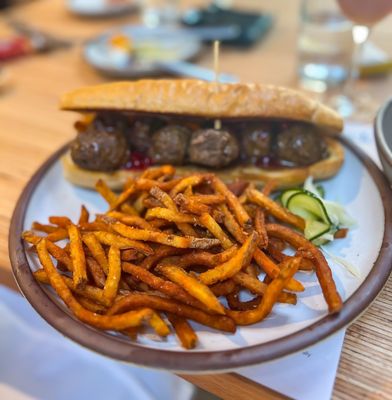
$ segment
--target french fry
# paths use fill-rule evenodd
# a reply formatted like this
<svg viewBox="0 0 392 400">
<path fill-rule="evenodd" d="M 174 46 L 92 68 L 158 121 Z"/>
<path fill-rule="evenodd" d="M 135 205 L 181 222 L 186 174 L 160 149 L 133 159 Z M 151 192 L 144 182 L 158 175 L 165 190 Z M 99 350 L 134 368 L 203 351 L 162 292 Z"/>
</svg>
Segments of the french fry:
<svg viewBox="0 0 392 400">
<path fill-rule="evenodd" d="M 280 271 L 279 276 L 272 281 L 267 287 L 260 303 L 255 309 L 246 311 L 238 311 L 226 310 L 226 313 L 235 321 L 237 325 L 250 325 L 261 321 L 271 312 L 273 305 L 277 302 L 279 295 L 283 290 L 289 280 L 296 272 L 299 266 L 300 258 L 293 258 L 284 262 L 285 264 Z"/>
<path fill-rule="evenodd" d="M 314 265 L 316 273 L 318 279 L 325 299 L 328 305 L 329 311 L 331 313 L 337 313 L 342 307 L 343 303 L 341 297 L 337 291 L 335 283 L 332 276 L 332 273 L 325 258 L 319 249 L 301 235 L 286 227 L 276 224 L 267 224 L 266 227 L 268 235 L 282 239 L 288 243 L 296 249 L 300 248 L 305 249 L 312 255 L 312 261 Z"/>
<path fill-rule="evenodd" d="M 273 179 L 269 179 L 265 184 L 262 189 L 262 192 L 265 196 L 269 196 L 275 189 L 278 185 L 277 181 Z"/>
<path fill-rule="evenodd" d="M 107 275 L 109 270 L 107 257 L 105 252 L 100 242 L 97 237 L 94 233 L 88 233 L 82 235 L 82 239 L 84 243 L 87 247 L 106 275 Z"/>
<path fill-rule="evenodd" d="M 139 190 L 148 191 L 152 189 L 153 187 L 157 187 L 164 191 L 167 191 L 172 189 L 181 179 L 174 179 L 170 181 L 166 182 L 159 182 L 155 180 L 151 179 L 146 179 L 142 178 L 137 180 L 137 187 Z"/>
<path fill-rule="evenodd" d="M 185 214 L 165 208 L 156 207 L 148 210 L 145 215 L 146 220 L 150 220 L 156 218 L 163 219 L 177 224 L 186 223 L 196 223 L 196 218 L 190 215 Z"/>
<path fill-rule="evenodd" d="M 146 179 L 157 180 L 157 179 L 163 177 L 161 176 L 165 176 L 169 178 L 173 176 L 176 172 L 175 168 L 171 165 L 163 165 L 159 167 L 153 167 L 148 169 L 144 171 L 140 178 L 142 179 Z"/>
<path fill-rule="evenodd" d="M 114 303 L 114 305 L 108 310 L 107 315 L 114 315 L 123 312 L 127 310 L 138 309 L 142 307 L 147 307 L 156 310 L 171 313 L 184 318 L 189 319 L 218 330 L 234 333 L 236 329 L 235 325 L 232 319 L 222 315 L 211 315 L 199 309 L 194 308 L 174 300 L 149 294 L 139 293 L 132 293 L 123 297 Z"/>
<path fill-rule="evenodd" d="M 130 204 L 126 203 L 124 205 L 123 203 L 120 207 L 121 212 L 122 212 L 129 215 L 133 216 L 137 216 L 139 215 L 138 211 Z"/>
<path fill-rule="evenodd" d="M 254 222 L 255 228 L 259 236 L 259 246 L 263 249 L 267 247 L 268 245 L 268 235 L 265 228 L 265 215 L 261 208 L 258 207 L 256 210 L 255 218 Z"/>
<path fill-rule="evenodd" d="M 182 318 L 168 312 L 168 318 L 175 331 L 176 335 L 179 339 L 182 346 L 186 349 L 192 349 L 196 346 L 198 338 L 195 332 L 191 326 L 186 319 Z"/>
<path fill-rule="evenodd" d="M 60 228 L 53 232 L 52 232 L 46 236 L 46 238 L 48 241 L 55 242 L 60 241 L 66 239 L 68 239 L 68 233 L 67 229 Z"/>
<path fill-rule="evenodd" d="M 143 212 L 145 208 L 144 201 L 149 195 L 149 193 L 147 192 L 141 192 L 143 193 L 139 194 L 135 201 L 134 200 L 133 206 L 136 211 L 139 215 Z"/>
<path fill-rule="evenodd" d="M 153 230 L 154 228 L 145 219 L 139 216 L 129 215 L 120 212 L 114 211 L 112 211 L 106 214 L 106 215 L 110 217 L 114 218 L 126 225 L 135 226 L 144 229 L 148 229 Z"/>
<path fill-rule="evenodd" d="M 163 258 L 170 256 L 176 255 L 183 254 L 184 250 L 173 247 L 161 245 L 158 249 L 155 250 L 155 253 L 145 258 L 142 262 L 140 266 L 143 268 L 148 270 L 152 268 Z"/>
<path fill-rule="evenodd" d="M 231 293 L 226 296 L 227 300 L 227 302 L 231 310 L 242 311 L 250 310 L 254 309 L 260 304 L 261 298 L 259 296 L 247 301 L 242 301 L 239 299 L 238 288 L 237 291 L 235 291 Z"/>
<path fill-rule="evenodd" d="M 161 265 L 155 269 L 160 273 L 179 285 L 192 296 L 197 299 L 202 303 L 209 309 L 219 314 L 224 314 L 224 309 L 222 305 L 208 287 L 197 279 L 192 276 L 188 274 L 182 269 L 175 266 Z"/>
<path fill-rule="evenodd" d="M 70 253 L 73 266 L 73 280 L 76 287 L 83 287 L 87 283 L 86 260 L 82 242 L 81 235 L 78 229 L 75 225 L 72 224 L 68 226 L 68 233 L 70 241 Z"/>
<path fill-rule="evenodd" d="M 150 194 L 158 200 L 164 204 L 164 206 L 171 210 L 178 213 L 178 209 L 175 203 L 171 197 L 157 186 L 155 186 L 150 190 Z M 192 236 L 196 236 L 196 233 L 192 226 L 187 223 L 185 223 L 179 222 L 181 223 L 177 223 L 178 228 L 186 235 Z"/>
<path fill-rule="evenodd" d="M 237 285 L 236 284 L 232 279 L 229 279 L 222 282 L 217 283 L 211 286 L 210 285 L 210 289 L 214 294 L 216 297 L 225 296 L 235 290 Z"/>
<path fill-rule="evenodd" d="M 206 194 L 188 195 L 187 196 L 185 192 L 186 197 L 192 202 L 199 203 L 207 205 L 214 205 L 223 203 L 227 202 L 224 196 L 219 194 Z"/>
<path fill-rule="evenodd" d="M 121 330 L 129 327 L 141 325 L 144 321 L 148 321 L 154 313 L 151 309 L 145 308 L 128 312 L 118 315 L 111 316 L 94 313 L 86 309 L 77 301 L 59 273 L 56 270 L 51 260 L 46 248 L 46 241 L 44 238 L 37 246 L 38 255 L 40 260 L 52 286 L 59 296 L 75 315 L 79 320 L 100 329 L 109 330 Z"/>
<path fill-rule="evenodd" d="M 36 221 L 34 221 L 31 229 L 33 230 L 42 232 L 47 233 L 47 234 L 52 233 L 58 230 L 58 227 L 50 225 L 44 224 L 42 224 Z"/>
<path fill-rule="evenodd" d="M 80 214 L 78 222 L 78 225 L 82 223 L 88 223 L 89 221 L 89 213 L 87 209 L 83 204 L 81 207 L 81 209 Z"/>
<path fill-rule="evenodd" d="M 54 225 L 59 226 L 57 227 L 67 229 L 68 226 L 72 224 L 72 222 L 68 217 L 62 216 L 52 216 L 50 217 L 49 218 L 49 222 Z"/>
<path fill-rule="evenodd" d="M 267 285 L 258 279 L 251 276 L 243 272 L 238 272 L 232 279 L 234 283 L 247 289 L 252 293 L 260 296 L 264 295 Z M 278 302 L 292 304 L 296 304 L 297 300 L 296 294 L 282 291 L 278 297 Z"/>
<path fill-rule="evenodd" d="M 184 191 L 187 187 L 191 187 L 199 185 L 201 183 L 206 180 L 210 178 L 210 175 L 191 175 L 191 176 L 181 179 L 174 188 L 172 188 L 170 192 L 170 196 L 174 198 L 178 193 Z"/>
<path fill-rule="evenodd" d="M 109 268 L 105 284 L 103 291 L 103 297 L 108 303 L 112 303 L 117 295 L 119 283 L 121 276 L 121 263 L 120 250 L 117 246 L 112 245 L 109 250 L 108 255 L 108 264 Z"/>
<path fill-rule="evenodd" d="M 110 226 L 102 221 L 97 220 L 93 222 L 84 222 L 79 224 L 78 227 L 81 232 L 89 232 L 100 231 L 111 232 Z"/>
<path fill-rule="evenodd" d="M 237 220 L 242 227 L 246 227 L 251 225 L 251 219 L 250 217 L 241 204 L 235 194 L 232 193 L 228 188 L 218 177 L 214 176 L 211 182 L 215 190 L 219 193 L 225 196 L 227 203 L 235 215 Z"/>
<path fill-rule="evenodd" d="M 140 253 L 133 249 L 126 249 L 121 252 L 121 260 L 124 261 L 134 261 L 140 259 Z"/>
<path fill-rule="evenodd" d="M 118 233 L 126 238 L 134 240 L 148 241 L 163 244 L 169 246 L 181 248 L 186 248 L 207 249 L 219 245 L 219 240 L 213 239 L 190 237 L 184 237 L 175 235 L 171 235 L 159 232 L 137 229 L 132 228 L 123 224 L 117 222 L 112 224 L 112 228 Z"/>
<path fill-rule="evenodd" d="M 199 221 L 204 227 L 210 231 L 212 235 L 216 237 L 221 243 L 222 247 L 225 249 L 227 249 L 233 246 L 233 243 L 219 225 L 210 214 L 206 213 L 204 213 L 199 217 Z"/>
<path fill-rule="evenodd" d="M 127 262 L 122 262 L 122 270 L 130 274 L 138 280 L 146 283 L 149 287 L 157 290 L 170 297 L 178 300 L 186 304 L 199 308 L 203 308 L 202 304 L 197 300 L 189 294 L 180 286 L 176 283 L 169 281 L 167 281 L 153 274 L 147 270 L 141 267 Z"/>
<path fill-rule="evenodd" d="M 130 199 L 131 196 L 136 192 L 137 188 L 135 183 L 131 183 L 116 199 L 110 206 L 110 211 L 111 211 L 115 210 L 121 206 Z"/>
<path fill-rule="evenodd" d="M 302 218 L 292 213 L 288 210 L 282 207 L 276 202 L 271 199 L 259 191 L 254 189 L 248 191 L 248 196 L 250 201 L 260 206 L 277 219 L 281 221 L 289 224 L 303 231 L 305 227 L 305 220 Z"/>
<path fill-rule="evenodd" d="M 87 269 L 92 277 L 94 282 L 97 287 L 102 288 L 104 287 L 106 279 L 106 276 L 101 267 L 94 258 L 90 257 L 87 257 L 86 260 L 87 265 Z"/>
<path fill-rule="evenodd" d="M 141 252 L 146 255 L 154 254 L 152 248 L 144 243 L 143 243 L 123 237 L 116 234 L 109 233 L 109 232 L 96 231 L 92 233 L 97 237 L 97 238 L 100 243 L 108 246 L 115 245 L 122 249 L 126 249 L 131 248 Z"/>
<path fill-rule="evenodd" d="M 96 191 L 101 195 L 108 204 L 110 209 L 113 205 L 114 205 L 117 199 L 117 198 L 116 194 L 112 191 L 102 179 L 99 179 L 96 184 L 95 187 Z"/>
<path fill-rule="evenodd" d="M 211 208 L 207 205 L 202 203 L 198 203 L 197 201 L 192 201 L 192 200 L 181 193 L 180 193 L 175 196 L 174 200 L 176 204 L 180 207 L 180 211 L 184 212 L 188 212 L 192 214 L 200 215 L 204 213 L 209 213 Z"/>
<path fill-rule="evenodd" d="M 154 329 L 157 334 L 162 337 L 166 337 L 170 332 L 170 330 L 168 326 L 165 321 L 161 318 L 159 314 L 155 312 L 155 314 L 154 312 L 149 320 L 149 322 L 150 326 Z"/>
<path fill-rule="evenodd" d="M 245 266 L 251 261 L 252 257 L 257 245 L 258 237 L 256 232 L 253 232 L 248 238 L 243 245 L 232 258 L 224 263 L 217 266 L 199 275 L 200 281 L 207 285 L 211 285 L 219 281 L 223 281 L 233 276 L 241 270 Z"/>
<path fill-rule="evenodd" d="M 103 314 L 105 314 L 108 308 L 104 306 L 95 302 L 90 299 L 87 298 L 80 295 L 75 295 L 76 300 L 85 308 L 90 311 L 94 313 Z"/>
<path fill-rule="evenodd" d="M 87 298 L 104 306 L 109 306 L 109 304 L 103 299 L 102 294 L 103 294 L 102 289 L 87 284 L 81 289 L 76 287 L 72 279 L 64 275 L 61 275 L 62 279 L 70 290 L 74 293 Z M 43 269 L 39 269 L 33 273 L 35 279 L 41 283 L 50 284 L 50 282 L 45 270 Z"/>
</svg>

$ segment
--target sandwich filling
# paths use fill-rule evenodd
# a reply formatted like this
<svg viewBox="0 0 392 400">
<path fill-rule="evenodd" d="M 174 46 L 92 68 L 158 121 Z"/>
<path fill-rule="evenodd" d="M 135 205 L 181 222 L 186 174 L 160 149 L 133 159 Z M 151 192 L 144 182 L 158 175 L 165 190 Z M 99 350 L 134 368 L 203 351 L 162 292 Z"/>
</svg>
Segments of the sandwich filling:
<svg viewBox="0 0 392 400">
<path fill-rule="evenodd" d="M 217 169 L 240 164 L 274 169 L 279 168 L 304 167 L 328 157 L 328 149 L 319 128 L 312 124 L 295 121 L 271 120 L 228 120 L 222 120 L 221 129 L 214 129 L 214 120 L 180 116 L 148 115 L 112 111 L 86 115 L 82 121 L 78 121 L 75 125 L 78 132 L 77 136 L 71 144 L 71 156 L 75 164 L 87 170 L 109 172 L 121 169 L 137 170 L 160 164 L 193 165 Z"/>
</svg>

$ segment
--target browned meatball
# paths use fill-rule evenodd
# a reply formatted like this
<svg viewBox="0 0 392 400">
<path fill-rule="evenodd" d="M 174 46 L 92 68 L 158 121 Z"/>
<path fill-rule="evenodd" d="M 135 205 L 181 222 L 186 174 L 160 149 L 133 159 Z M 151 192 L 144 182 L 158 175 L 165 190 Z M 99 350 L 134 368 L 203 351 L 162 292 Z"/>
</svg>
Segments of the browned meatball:
<svg viewBox="0 0 392 400">
<path fill-rule="evenodd" d="M 76 138 L 71 144 L 71 156 L 74 162 L 79 166 L 86 169 L 96 171 L 112 171 L 117 169 L 125 163 L 128 157 L 128 151 L 127 142 L 124 135 L 121 131 L 117 130 L 106 131 L 102 126 L 98 127 L 91 124 L 86 131 L 78 134 Z"/>
<path fill-rule="evenodd" d="M 152 144 L 149 150 L 149 155 L 154 163 L 163 164 L 168 163 L 176 165 L 182 165 L 185 159 L 186 151 L 189 140 L 190 132 L 187 128 L 175 125 L 169 125 L 160 129 L 153 134 L 152 139 Z"/>
<path fill-rule="evenodd" d="M 259 124 L 255 125 L 248 125 L 240 132 L 241 144 L 241 158 L 245 161 L 252 163 L 258 162 L 261 157 L 271 154 L 271 126 L 268 124 Z"/>
<path fill-rule="evenodd" d="M 286 127 L 278 135 L 276 145 L 276 156 L 284 163 L 301 166 L 309 165 L 322 159 L 327 156 L 327 147 L 322 137 L 314 132 L 316 128 L 306 124 L 294 124 Z"/>
<path fill-rule="evenodd" d="M 132 151 L 137 151 L 146 154 L 151 146 L 151 128 L 150 124 L 146 121 L 135 121 L 126 134 L 128 142 Z"/>
<path fill-rule="evenodd" d="M 239 154 L 239 147 L 236 138 L 226 130 L 205 129 L 193 132 L 190 143 L 189 150 L 189 158 L 190 162 L 210 167 L 219 168 L 226 166 L 236 159 Z"/>
</svg>

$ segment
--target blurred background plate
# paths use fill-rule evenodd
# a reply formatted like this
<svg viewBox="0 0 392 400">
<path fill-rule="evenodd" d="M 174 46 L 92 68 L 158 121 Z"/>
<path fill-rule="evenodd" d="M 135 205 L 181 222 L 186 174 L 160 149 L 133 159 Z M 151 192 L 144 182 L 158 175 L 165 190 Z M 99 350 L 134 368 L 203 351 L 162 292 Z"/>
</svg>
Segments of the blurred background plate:
<svg viewBox="0 0 392 400">
<path fill-rule="evenodd" d="M 182 31 L 179 33 L 178 29 L 169 27 L 155 28 L 147 28 L 143 26 L 123 26 L 123 27 L 111 30 L 87 42 L 84 48 L 84 57 L 87 62 L 96 69 L 103 74 L 118 78 L 136 78 L 148 75 L 157 75 L 168 70 L 158 63 L 168 63 L 191 60 L 197 56 L 201 50 L 201 42 L 195 35 Z"/>
<path fill-rule="evenodd" d="M 77 15 L 85 17 L 104 17 L 121 16 L 125 13 L 134 11 L 137 7 L 137 4 L 135 0 L 67 0 L 67 6 L 68 10 Z"/>
</svg>

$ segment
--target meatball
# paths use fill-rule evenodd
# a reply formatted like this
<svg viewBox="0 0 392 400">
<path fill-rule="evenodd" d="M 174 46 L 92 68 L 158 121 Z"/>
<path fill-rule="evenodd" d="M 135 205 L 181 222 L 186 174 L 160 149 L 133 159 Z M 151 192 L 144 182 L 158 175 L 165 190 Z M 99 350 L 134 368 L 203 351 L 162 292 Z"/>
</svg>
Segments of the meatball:
<svg viewBox="0 0 392 400">
<path fill-rule="evenodd" d="M 138 120 L 133 123 L 132 127 L 128 130 L 126 134 L 128 142 L 132 151 L 137 151 L 144 154 L 147 154 L 149 149 L 151 145 L 151 139 L 150 130 L 151 132 L 150 124 L 147 122 Z"/>
<path fill-rule="evenodd" d="M 241 131 L 240 135 L 241 141 L 241 156 L 244 161 L 248 161 L 251 163 L 256 163 L 261 157 L 265 156 L 270 155 L 271 151 L 271 126 L 268 124 L 258 124 L 256 125 L 248 125 L 245 129 Z"/>
<path fill-rule="evenodd" d="M 296 124 L 284 128 L 278 135 L 276 145 L 276 154 L 281 161 L 290 164 L 301 166 L 309 165 L 322 159 L 327 156 L 327 148 L 325 142 L 321 136 L 313 132 L 316 128 L 310 125 L 300 124 Z"/>
<path fill-rule="evenodd" d="M 126 115 L 119 112 L 100 112 L 95 118 L 91 125 L 98 131 L 104 130 L 108 132 L 118 131 L 125 132 L 130 124 L 130 120 Z"/>
<path fill-rule="evenodd" d="M 71 144 L 71 156 L 75 164 L 85 169 L 96 171 L 112 171 L 117 169 L 125 163 L 129 154 L 126 140 L 124 135 L 121 131 L 113 129 L 109 131 L 105 130 L 102 126 L 91 124 L 85 132 L 80 132 L 76 138 Z"/>
<path fill-rule="evenodd" d="M 154 163 L 163 164 L 168 163 L 176 165 L 180 165 L 183 164 L 185 158 L 187 146 L 189 140 L 190 132 L 187 128 L 175 125 L 169 125 L 160 129 L 153 134 L 152 139 L 152 144 L 149 150 L 149 155 Z"/>
<path fill-rule="evenodd" d="M 210 167 L 218 168 L 226 166 L 236 159 L 239 154 L 239 147 L 236 138 L 226 130 L 205 129 L 196 131 L 192 134 L 189 149 L 189 158 L 190 162 Z"/>
</svg>

